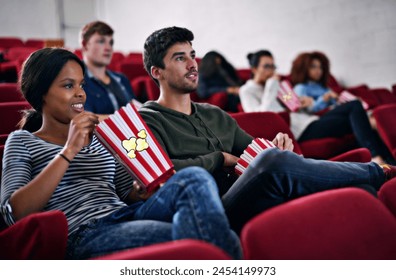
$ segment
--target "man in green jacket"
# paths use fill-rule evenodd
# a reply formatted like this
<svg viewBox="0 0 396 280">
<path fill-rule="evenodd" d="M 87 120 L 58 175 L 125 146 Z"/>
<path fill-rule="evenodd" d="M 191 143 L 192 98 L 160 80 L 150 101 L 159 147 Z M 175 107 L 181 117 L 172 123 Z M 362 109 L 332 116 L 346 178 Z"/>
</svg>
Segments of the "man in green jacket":
<svg viewBox="0 0 396 280">
<path fill-rule="evenodd" d="M 208 104 L 199 104 L 191 101 L 189 94 L 197 89 L 198 81 L 198 71 L 195 53 L 191 43 L 194 37 L 191 31 L 178 27 L 171 27 L 156 31 L 147 38 L 144 47 L 144 67 L 160 88 L 160 98 L 155 101 L 146 102 L 140 110 L 141 115 L 173 162 L 177 171 L 188 166 L 201 166 L 208 170 L 215 178 L 219 186 L 224 206 L 233 228 L 239 232 L 245 222 L 255 215 L 269 208 L 295 198 L 325 190 L 353 185 L 371 185 L 367 188 L 375 193 L 385 181 L 396 175 L 396 168 L 390 166 L 382 167 L 374 163 L 344 163 L 306 159 L 292 152 L 293 146 L 291 139 L 285 134 L 279 133 L 273 141 L 277 148 L 266 149 L 255 158 L 243 174 L 238 178 L 233 171 L 239 157 L 253 139 L 237 125 L 235 120 L 219 108 Z"/>
</svg>

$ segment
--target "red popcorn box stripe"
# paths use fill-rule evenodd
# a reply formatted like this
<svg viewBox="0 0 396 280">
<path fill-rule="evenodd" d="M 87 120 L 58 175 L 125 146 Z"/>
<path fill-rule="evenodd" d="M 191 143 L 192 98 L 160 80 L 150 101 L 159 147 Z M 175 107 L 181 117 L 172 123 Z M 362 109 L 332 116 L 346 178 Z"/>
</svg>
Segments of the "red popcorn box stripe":
<svg viewBox="0 0 396 280">
<path fill-rule="evenodd" d="M 167 155 L 160 146 L 132 103 L 123 107 L 108 118 L 100 123 L 97 127 L 95 133 L 99 140 L 130 173 L 138 182 L 147 188 L 149 192 L 157 188 L 160 184 L 164 182 L 174 173 L 173 164 Z"/>
<path fill-rule="evenodd" d="M 244 171 L 248 168 L 249 165 L 259 153 L 268 148 L 276 147 L 272 142 L 266 139 L 260 138 L 255 138 L 257 139 L 253 139 L 252 143 L 248 145 L 248 146 L 244 151 L 238 160 L 236 165 L 235 168 L 235 173 L 239 175 L 242 175 Z"/>
<path fill-rule="evenodd" d="M 345 90 L 341 92 L 338 99 L 340 103 L 344 103 L 355 100 L 358 100 L 358 97 L 353 94 Z M 361 100 L 360 100 L 364 109 L 366 110 L 370 107 L 369 106 L 365 101 Z"/>
</svg>

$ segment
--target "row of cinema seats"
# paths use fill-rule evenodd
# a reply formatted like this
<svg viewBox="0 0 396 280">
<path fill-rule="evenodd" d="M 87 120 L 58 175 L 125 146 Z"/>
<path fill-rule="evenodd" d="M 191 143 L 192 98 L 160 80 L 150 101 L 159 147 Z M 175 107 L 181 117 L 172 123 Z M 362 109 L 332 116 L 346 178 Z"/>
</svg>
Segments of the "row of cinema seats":
<svg viewBox="0 0 396 280">
<path fill-rule="evenodd" d="M 111 63 L 110 62 L 109 69 L 125 74 L 132 84 L 138 100 L 141 102 L 154 99 L 158 96 L 158 89 L 153 86 L 153 82 L 150 83 L 150 79 L 143 66 L 142 52 L 132 52 L 125 54 L 119 51 L 114 51 Z M 42 47 L 44 43 L 51 44 L 51 40 L 35 40 L 31 39 L 24 42 L 17 38 L 0 38 L 0 52 L 3 52 L 7 58 L 7 62 L 0 63 L 0 80 L 10 81 L 15 81 L 17 73 L 19 73 L 22 63 L 30 53 Z M 358 96 L 368 103 L 370 110 L 383 104 L 396 103 L 396 95 L 386 88 L 382 88 L 370 89 L 366 84 L 345 88 L 338 83 L 334 76 L 330 76 L 329 87 L 340 94 L 345 89 Z M 227 102 L 227 95 L 224 93 L 219 93 L 209 99 L 202 100 L 195 94 L 193 94 L 194 100 L 200 102 L 208 102 L 216 105 L 224 109 Z M 237 69 L 237 73 L 241 80 L 246 82 L 250 77 L 250 69 Z M 82 54 L 80 49 L 75 49 L 74 53 L 82 59 Z M 289 79 L 289 75 L 280 75 L 284 79 Z M 394 85 L 394 92 L 396 89 L 396 85 Z M 240 111 L 244 110 L 239 106 Z"/>
<path fill-rule="evenodd" d="M 31 107 L 25 100 L 19 92 L 15 83 L 0 83 L 0 118 L 2 121 L 0 127 L 0 145 L 4 145 L 6 139 L 9 133 L 14 130 L 21 117 L 20 111 Z M 350 150 L 356 147 L 355 139 L 349 135 L 342 138 L 333 138 L 315 139 L 298 143 L 295 141 L 296 152 L 304 154 L 305 157 L 323 159 L 328 159 Z M 266 133 L 266 131 L 271 131 L 271 127 L 274 127 L 275 131 L 287 132 L 292 138 L 293 136 L 288 125 L 289 117 L 287 113 L 273 114 L 268 112 L 264 113 L 241 113 L 231 114 L 239 116 L 240 124 L 250 134 L 257 137 L 263 137 L 260 133 Z M 392 126 L 394 118 L 389 117 L 396 105 L 396 102 L 375 107 L 373 113 L 377 120 L 378 130 L 385 143 L 394 156 L 396 156 L 396 151 L 392 151 L 396 148 L 395 137 L 392 133 Z M 139 86 L 144 87 L 147 91 L 148 96 L 158 97 L 159 89 L 149 77 L 134 80 L 132 84 L 135 89 Z M 225 101 L 226 95 L 218 94 L 207 99 L 206 102 L 214 104 L 218 104 Z M 267 139 L 273 139 L 274 135 L 268 135 Z M 269 124 L 266 123 L 269 115 L 271 119 Z M 284 118 L 279 123 L 278 115 Z"/>
<path fill-rule="evenodd" d="M 379 192 L 379 199 L 360 189 L 352 187 L 334 190 L 325 191 L 293 200 L 268 210 L 251 219 L 244 227 L 241 233 L 241 243 L 245 260 L 259 259 L 312 260 L 331 260 L 364 259 L 375 260 L 396 259 L 396 189 L 396 179 L 385 184 Z M 53 211 L 29 215 L 12 226 L 0 231 L 0 259 L 61 259 L 65 258 L 67 238 L 67 222 L 63 213 L 59 211 Z M 231 259 L 227 254 L 215 246 L 204 241 L 189 240 L 173 241 L 132 249 L 98 257 L 98 259 L 109 259 L 174 260 Z"/>
<path fill-rule="evenodd" d="M 24 41 L 20 38 L 16 37 L 0 37 L 0 82 L 15 82 L 21 69 L 22 64 L 31 53 L 43 47 L 60 46 L 64 46 L 64 41 L 60 39 L 35 39 L 31 38 Z"/>
<path fill-rule="evenodd" d="M 0 145 L 4 144 L 6 136 L 15 129 L 20 117 L 19 111 L 30 107 L 23 98 L 17 87 L 17 83 L 0 83 L 0 117 L 2 120 L 0 127 Z M 298 143 L 303 154 L 307 157 L 312 158 L 327 159 L 341 153 L 352 149 L 356 147 L 354 136 L 348 135 L 341 138 L 327 138 L 310 140 Z M 158 98 L 159 94 L 159 89 L 152 79 L 147 76 L 134 79 L 131 84 L 135 92 L 139 93 L 138 97 L 144 95 L 150 100 L 154 100 Z M 388 97 L 382 97 L 383 103 L 379 102 L 381 93 L 377 97 L 378 104 L 372 107 L 373 112 L 382 107 L 392 108 L 396 102 L 391 102 L 393 98 L 396 98 L 396 94 L 384 89 L 378 89 L 374 90 L 367 90 L 366 93 L 370 93 L 372 97 L 381 91 L 383 96 Z M 199 99 L 194 92 L 192 96 L 193 101 L 210 103 L 221 107 L 226 104 L 227 97 L 225 93 L 218 93 L 205 100 Z M 392 118 L 385 117 L 383 118 L 378 117 L 378 125 L 388 125 Z M 255 127 L 256 132 L 262 130 L 262 119 L 251 123 Z M 289 123 L 289 118 L 287 112 L 279 114 Z M 391 129 L 388 131 L 379 131 L 384 139 L 386 133 L 390 134 Z M 389 140 L 384 140 L 390 148 L 393 143 Z M 256 114 L 252 114 L 247 118 L 253 118 Z M 250 134 L 253 131 L 247 130 Z M 266 114 L 257 114 L 263 116 Z M 387 138 L 393 139 L 391 136 Z M 391 112 L 391 109 L 386 110 Z"/>
<path fill-rule="evenodd" d="M 242 230 L 241 239 L 245 259 L 396 259 L 396 183 L 396 179 L 388 182 L 378 192 L 379 200 L 362 190 L 353 187 L 322 192 L 294 200 L 268 210 L 249 221 Z M 10 227 L 0 229 L 0 259 L 64 259 L 67 235 L 67 225 L 64 215 L 58 211 L 41 213 L 29 216 Z M 209 244 L 192 240 L 169 242 L 120 252 L 100 257 L 102 259 L 230 259 L 227 255 L 219 249 Z M 241 127 L 256 137 L 272 138 L 279 131 L 290 133 L 290 129 L 281 114 L 268 113 L 237 113 L 232 115 Z M 340 155 L 332 160 L 350 160 L 364 162 L 371 160 L 367 149 L 358 149 Z M 385 108 L 385 114 L 396 115 L 396 105 L 375 109 L 374 115 L 379 117 Z M 295 152 L 304 154 L 294 138 Z M 259 129 L 255 126 L 259 121 L 264 126 Z"/>
</svg>

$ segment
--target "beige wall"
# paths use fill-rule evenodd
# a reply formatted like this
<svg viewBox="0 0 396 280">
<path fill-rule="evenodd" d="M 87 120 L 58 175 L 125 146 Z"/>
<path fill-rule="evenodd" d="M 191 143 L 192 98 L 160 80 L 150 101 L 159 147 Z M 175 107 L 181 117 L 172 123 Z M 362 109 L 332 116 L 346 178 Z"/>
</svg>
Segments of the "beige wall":
<svg viewBox="0 0 396 280">
<path fill-rule="evenodd" d="M 396 82 L 396 0 L 390 0 L 258 0 L 167 0 L 64 0 L 65 14 L 65 32 L 61 32 L 57 7 L 58 0 L 0 0 L 0 36 L 15 34 L 22 37 L 53 37 L 64 33 L 66 44 L 70 47 L 78 47 L 78 30 L 85 22 L 95 19 L 106 20 L 115 30 L 115 49 L 123 51 L 142 51 L 144 41 L 149 34 L 159 28 L 175 25 L 184 26 L 191 29 L 195 35 L 194 47 L 200 57 L 210 50 L 218 50 L 238 68 L 247 68 L 246 54 L 250 51 L 266 48 L 273 51 L 281 74 L 289 72 L 292 61 L 299 52 L 317 50 L 325 52 L 332 62 L 332 71 L 339 80 L 349 87 L 364 82 L 373 87 L 389 87 Z"/>
</svg>

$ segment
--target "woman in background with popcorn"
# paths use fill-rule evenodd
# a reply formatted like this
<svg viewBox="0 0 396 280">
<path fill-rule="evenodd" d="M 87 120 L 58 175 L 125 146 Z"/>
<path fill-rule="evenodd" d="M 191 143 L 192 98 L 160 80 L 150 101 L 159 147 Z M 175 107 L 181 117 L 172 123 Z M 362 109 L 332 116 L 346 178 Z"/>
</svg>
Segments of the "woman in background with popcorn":
<svg viewBox="0 0 396 280">
<path fill-rule="evenodd" d="M 4 218 L 9 225 L 30 214 L 42 211 L 57 210 L 63 211 L 68 221 L 69 232 L 68 241 L 68 257 L 76 259 L 90 258 L 121 250 L 167 241 L 187 238 L 204 240 L 221 248 L 234 258 L 241 258 L 241 251 L 238 237 L 230 228 L 219 197 L 215 181 L 204 168 L 194 167 L 184 169 L 176 173 L 157 191 L 153 194 L 144 193 L 126 171 L 98 141 L 93 132 L 99 120 L 93 113 L 83 111 L 86 97 L 84 90 L 84 68 L 82 62 L 71 52 L 61 49 L 46 48 L 35 52 L 25 62 L 21 78 L 21 92 L 34 109 L 27 114 L 22 123 L 22 129 L 11 133 L 6 143 L 3 160 L 1 195 L 1 205 Z"/>
</svg>

